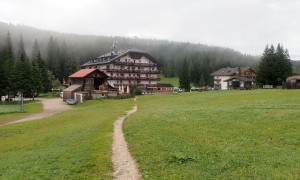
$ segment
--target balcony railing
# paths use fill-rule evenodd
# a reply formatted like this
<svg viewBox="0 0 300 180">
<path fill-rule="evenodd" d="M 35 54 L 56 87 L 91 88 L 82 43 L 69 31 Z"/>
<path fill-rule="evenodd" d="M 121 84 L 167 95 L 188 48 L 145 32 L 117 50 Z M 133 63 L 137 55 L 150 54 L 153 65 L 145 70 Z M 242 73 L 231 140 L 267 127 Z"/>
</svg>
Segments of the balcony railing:
<svg viewBox="0 0 300 180">
<path fill-rule="evenodd" d="M 131 69 L 125 69 L 115 68 L 111 68 L 109 69 L 105 69 L 105 71 L 109 72 L 113 72 L 128 73 L 136 73 L 151 74 L 159 74 L 160 72 L 160 70 L 143 70 L 133 69 L 135 70 Z"/>
<path fill-rule="evenodd" d="M 136 66 L 141 66 L 150 67 L 159 66 L 157 64 L 147 63 L 142 63 L 132 62 L 128 62 L 114 61 L 113 63 L 117 65 L 121 65 Z"/>
<path fill-rule="evenodd" d="M 122 86 L 123 84 L 124 88 L 126 86 L 134 85 L 134 83 L 129 84 L 127 83 L 116 83 L 112 85 L 116 86 L 114 87 Z M 158 84 L 146 84 L 138 83 L 135 85 L 139 86 L 154 87 L 158 86 L 156 85 Z"/>
<path fill-rule="evenodd" d="M 160 80 L 160 78 L 158 77 L 137 77 L 123 76 L 113 76 L 108 78 L 111 80 Z"/>
</svg>

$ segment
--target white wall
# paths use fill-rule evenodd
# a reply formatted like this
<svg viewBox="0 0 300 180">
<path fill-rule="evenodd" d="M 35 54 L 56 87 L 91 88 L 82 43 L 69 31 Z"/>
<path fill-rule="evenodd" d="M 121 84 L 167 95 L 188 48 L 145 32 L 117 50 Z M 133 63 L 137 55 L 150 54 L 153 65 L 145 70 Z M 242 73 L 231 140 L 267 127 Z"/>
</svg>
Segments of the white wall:
<svg viewBox="0 0 300 180">
<path fill-rule="evenodd" d="M 221 85 L 221 90 L 227 90 L 228 89 L 227 84 L 228 83 L 223 81 L 226 80 L 230 78 L 230 76 L 214 76 L 214 79 L 218 79 L 222 81 L 219 82 Z M 215 81 L 214 83 L 216 84 L 217 82 Z"/>
</svg>

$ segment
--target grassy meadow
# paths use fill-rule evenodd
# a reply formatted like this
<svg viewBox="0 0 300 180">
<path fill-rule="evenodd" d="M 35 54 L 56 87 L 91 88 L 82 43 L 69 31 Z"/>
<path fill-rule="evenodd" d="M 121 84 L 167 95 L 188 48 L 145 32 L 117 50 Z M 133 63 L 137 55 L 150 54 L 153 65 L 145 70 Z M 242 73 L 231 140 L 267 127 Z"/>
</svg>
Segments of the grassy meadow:
<svg viewBox="0 0 300 180">
<path fill-rule="evenodd" d="M 167 83 L 171 84 L 175 87 L 179 87 L 179 78 L 177 77 L 168 78 L 170 77 L 164 77 L 162 74 L 161 76 L 160 79 L 161 77 L 160 83 Z"/>
<path fill-rule="evenodd" d="M 111 179 L 112 166 L 111 157 L 111 150 L 113 127 L 113 122 L 133 106 L 133 99 L 127 99 L 125 100 L 95 100 L 87 101 L 83 104 L 77 105 L 71 110 L 46 118 L 42 120 L 19 123 L 0 127 L 0 179 Z"/>
<path fill-rule="evenodd" d="M 8 122 L 15 121 L 15 120 L 33 113 L 37 113 L 42 111 L 42 105 L 40 101 L 34 100 L 36 101 L 24 101 L 23 111 L 16 111 L 16 109 L 18 109 L 17 105 L 8 105 L 5 107 L 5 104 L 4 106 L 0 105 L 0 108 L 5 108 L 9 107 L 7 106 L 12 106 L 11 111 L 9 112 L 7 112 L 7 110 L 4 112 L 2 114 L 0 109 L 0 125 L 4 124 Z"/>
<path fill-rule="evenodd" d="M 134 114 L 125 121 L 124 130 L 125 136 L 132 154 L 136 159 L 144 179 L 300 179 L 300 90 L 253 90 L 251 91 L 220 91 L 198 92 L 168 95 L 143 96 L 138 98 L 138 112 Z"/>
</svg>

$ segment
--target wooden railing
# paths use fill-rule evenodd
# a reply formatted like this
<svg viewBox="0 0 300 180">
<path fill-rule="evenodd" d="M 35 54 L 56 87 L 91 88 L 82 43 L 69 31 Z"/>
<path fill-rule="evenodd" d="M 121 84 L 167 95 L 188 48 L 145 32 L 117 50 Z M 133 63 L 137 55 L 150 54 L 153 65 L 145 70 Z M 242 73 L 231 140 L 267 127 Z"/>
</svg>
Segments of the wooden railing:
<svg viewBox="0 0 300 180">
<path fill-rule="evenodd" d="M 160 80 L 160 78 L 158 77 L 137 77 L 123 76 L 113 76 L 108 78 L 111 80 Z"/>
<path fill-rule="evenodd" d="M 160 72 L 160 70 L 146 70 L 130 69 L 125 69 L 115 68 L 111 68 L 109 69 L 105 69 L 105 71 L 109 72 L 113 72 L 128 73 L 137 73 L 152 74 L 159 74 Z"/>
<path fill-rule="evenodd" d="M 120 65 L 136 66 L 141 66 L 150 67 L 159 66 L 157 64 L 149 63 L 144 63 L 132 62 L 128 62 L 114 61 L 113 64 Z"/>
</svg>

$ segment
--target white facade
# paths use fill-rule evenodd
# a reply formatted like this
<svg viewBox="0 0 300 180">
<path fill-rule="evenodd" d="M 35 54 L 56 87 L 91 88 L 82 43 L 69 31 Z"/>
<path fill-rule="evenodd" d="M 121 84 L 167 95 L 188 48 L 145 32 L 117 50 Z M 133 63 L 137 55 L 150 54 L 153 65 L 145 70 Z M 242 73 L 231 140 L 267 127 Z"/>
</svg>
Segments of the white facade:
<svg viewBox="0 0 300 180">
<path fill-rule="evenodd" d="M 145 86 L 155 86 L 159 79 L 158 74 L 160 73 L 157 62 L 152 61 L 149 57 L 152 58 L 151 56 L 146 53 L 138 51 L 128 51 L 124 53 L 124 52 L 108 55 L 104 55 L 97 58 L 99 59 L 89 61 L 83 65 L 86 69 L 93 68 L 97 68 L 105 72 L 109 76 L 108 83 L 115 87 L 132 85 L 135 84 Z"/>
<path fill-rule="evenodd" d="M 228 89 L 228 85 L 227 82 L 225 82 L 223 81 L 232 78 L 229 76 L 214 76 L 214 83 L 215 87 L 219 87 L 220 90 L 226 90 Z"/>
</svg>

